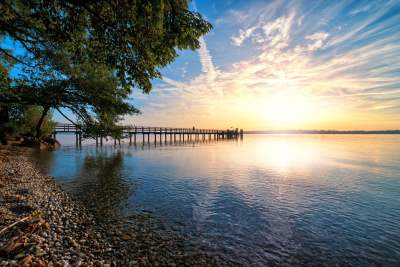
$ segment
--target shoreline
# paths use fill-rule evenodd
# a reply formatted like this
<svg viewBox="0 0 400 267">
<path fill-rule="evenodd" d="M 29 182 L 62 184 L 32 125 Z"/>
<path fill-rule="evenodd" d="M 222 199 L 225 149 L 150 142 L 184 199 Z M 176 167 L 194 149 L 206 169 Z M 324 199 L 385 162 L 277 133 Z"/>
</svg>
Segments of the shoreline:
<svg viewBox="0 0 400 267">
<path fill-rule="evenodd" d="M 219 265 L 228 266 L 235 265 L 215 256 L 207 255 L 202 249 L 189 243 L 165 230 L 162 224 L 150 215 L 134 215 L 124 218 L 103 214 L 97 210 L 90 210 L 81 202 L 62 189 L 51 176 L 44 174 L 37 165 L 35 155 L 38 151 L 31 148 L 8 146 L 0 146 L 0 231 L 7 230 L 0 234 L 0 266 L 104 266 L 214 266 Z M 8 227 L 16 222 L 16 226 Z"/>
<path fill-rule="evenodd" d="M 116 266 L 116 260 L 112 253 L 112 248 L 102 233 L 96 229 L 96 222 L 94 216 L 84 207 L 75 201 L 57 185 L 52 177 L 42 174 L 35 165 L 32 159 L 33 149 L 4 146 L 0 148 L 0 229 L 5 229 L 0 236 L 0 266 Z M 22 219 L 23 220 L 12 227 L 5 228 Z"/>
</svg>

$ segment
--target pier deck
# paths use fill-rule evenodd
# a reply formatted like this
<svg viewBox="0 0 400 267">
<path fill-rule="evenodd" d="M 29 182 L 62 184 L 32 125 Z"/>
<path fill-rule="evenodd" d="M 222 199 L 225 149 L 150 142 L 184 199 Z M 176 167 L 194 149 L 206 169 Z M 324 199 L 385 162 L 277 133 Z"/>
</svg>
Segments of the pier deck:
<svg viewBox="0 0 400 267">
<path fill-rule="evenodd" d="M 205 140 L 234 139 L 243 137 L 243 130 L 238 128 L 234 129 L 228 129 L 224 130 L 218 129 L 210 129 L 184 128 L 162 127 L 129 126 L 121 126 L 122 133 L 122 138 L 129 138 L 129 143 L 132 144 L 132 143 L 136 144 L 138 137 L 140 138 L 144 144 L 146 142 L 151 143 L 150 137 L 155 142 L 157 142 L 157 138 L 161 143 L 163 138 L 165 142 L 170 141 L 179 141 L 192 140 L 196 141 L 201 140 Z M 78 145 L 81 145 L 84 132 L 81 128 L 73 124 L 66 124 L 58 123 L 55 128 L 54 137 L 58 134 L 63 133 L 71 133 L 76 135 L 76 141 Z M 111 137 L 110 133 L 105 132 L 100 135 L 96 136 L 96 144 L 103 145 L 103 138 Z M 114 143 L 120 142 L 120 138 L 114 138 Z"/>
</svg>

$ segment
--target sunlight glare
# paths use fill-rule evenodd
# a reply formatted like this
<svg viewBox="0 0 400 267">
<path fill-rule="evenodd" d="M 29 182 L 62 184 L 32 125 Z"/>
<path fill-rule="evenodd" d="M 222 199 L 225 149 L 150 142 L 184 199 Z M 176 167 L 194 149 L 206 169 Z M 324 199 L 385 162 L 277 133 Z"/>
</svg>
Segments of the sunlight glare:
<svg viewBox="0 0 400 267">
<path fill-rule="evenodd" d="M 300 124 L 316 118 L 314 113 L 315 107 L 313 102 L 308 98 L 304 96 L 298 96 L 286 94 L 281 94 L 271 98 L 266 105 L 263 110 L 263 115 L 268 122 L 276 126 L 280 126 L 284 128 L 291 128 L 295 127 Z"/>
</svg>

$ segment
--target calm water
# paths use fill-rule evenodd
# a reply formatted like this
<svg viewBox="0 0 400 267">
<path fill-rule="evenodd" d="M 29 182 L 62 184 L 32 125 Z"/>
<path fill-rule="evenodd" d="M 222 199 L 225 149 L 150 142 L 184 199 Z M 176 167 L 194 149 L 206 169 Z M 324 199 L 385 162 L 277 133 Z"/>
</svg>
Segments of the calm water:
<svg viewBox="0 0 400 267">
<path fill-rule="evenodd" d="M 269 264 L 290 265 L 306 264 L 310 265 L 371 266 L 377 265 L 400 266 L 400 135 L 253 135 L 245 137 L 243 141 L 224 141 L 208 143 L 134 147 L 126 145 L 115 147 L 110 145 L 99 148 L 87 146 L 79 150 L 72 147 L 66 147 L 54 152 L 44 152 L 40 154 L 41 163 L 64 187 L 98 213 L 122 218 L 135 214 L 148 213 L 175 234 L 189 239 L 211 255 L 216 255 L 236 264 L 262 266 Z"/>
</svg>

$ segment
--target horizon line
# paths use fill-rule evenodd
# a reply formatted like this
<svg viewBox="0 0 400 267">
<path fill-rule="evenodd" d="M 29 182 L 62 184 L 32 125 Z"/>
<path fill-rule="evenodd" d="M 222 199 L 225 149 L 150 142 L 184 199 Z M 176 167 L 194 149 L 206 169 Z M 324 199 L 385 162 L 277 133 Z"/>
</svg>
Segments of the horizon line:
<svg viewBox="0 0 400 267">
<path fill-rule="evenodd" d="M 268 133 L 275 134 L 400 134 L 400 129 L 389 129 L 385 130 L 244 130 L 243 134 L 270 134 Z"/>
</svg>

